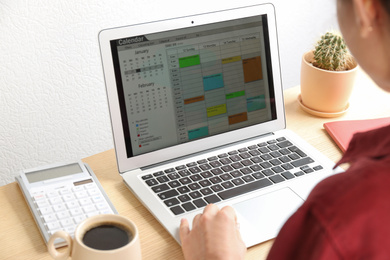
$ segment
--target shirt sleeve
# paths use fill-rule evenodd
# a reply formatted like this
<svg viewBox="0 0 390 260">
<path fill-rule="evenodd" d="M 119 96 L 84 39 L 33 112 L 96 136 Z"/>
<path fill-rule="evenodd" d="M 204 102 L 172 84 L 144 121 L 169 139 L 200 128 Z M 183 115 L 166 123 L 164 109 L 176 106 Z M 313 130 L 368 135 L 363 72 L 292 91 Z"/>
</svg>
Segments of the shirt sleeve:
<svg viewBox="0 0 390 260">
<path fill-rule="evenodd" d="M 274 242 L 267 259 L 269 260 L 280 259 L 314 259 L 318 260 L 327 259 L 343 259 L 334 244 L 328 231 L 325 225 L 321 223 L 310 208 L 305 204 L 295 213 L 289 219 L 282 228 Z"/>
</svg>

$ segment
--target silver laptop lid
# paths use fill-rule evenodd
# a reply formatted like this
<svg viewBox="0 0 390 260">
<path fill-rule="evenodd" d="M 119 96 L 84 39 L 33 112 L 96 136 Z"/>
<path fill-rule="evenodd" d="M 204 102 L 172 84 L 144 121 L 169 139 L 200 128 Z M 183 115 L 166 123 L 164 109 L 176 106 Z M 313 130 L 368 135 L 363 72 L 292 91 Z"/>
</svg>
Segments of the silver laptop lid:
<svg viewBox="0 0 390 260">
<path fill-rule="evenodd" d="M 270 4 L 259 5 L 148 23 L 102 30 L 99 35 L 99 40 L 111 118 L 118 168 L 121 173 L 221 146 L 285 128 L 284 106 L 282 92 L 275 14 L 274 7 Z"/>
</svg>

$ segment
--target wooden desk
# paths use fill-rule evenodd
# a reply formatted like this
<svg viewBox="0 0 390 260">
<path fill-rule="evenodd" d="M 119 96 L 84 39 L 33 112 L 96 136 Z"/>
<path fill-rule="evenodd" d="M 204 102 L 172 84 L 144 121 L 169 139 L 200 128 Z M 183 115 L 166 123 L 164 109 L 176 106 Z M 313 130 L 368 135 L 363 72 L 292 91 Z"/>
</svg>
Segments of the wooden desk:
<svg viewBox="0 0 390 260">
<path fill-rule="evenodd" d="M 140 230 L 140 234 L 143 259 L 183 259 L 181 248 L 126 187 L 117 171 L 115 155 L 113 149 L 84 159 L 83 161 L 89 164 L 94 171 L 109 197 L 120 214 L 128 217 L 134 221 Z M 300 90 L 298 86 L 285 91 L 285 98 L 287 121 L 287 127 L 296 132 L 331 159 L 336 162 L 341 156 L 341 152 L 324 130 L 322 126 L 324 122 L 338 120 L 373 118 L 390 116 L 390 95 L 376 87 L 364 74 L 360 73 L 357 79 L 357 83 L 350 102 L 350 110 L 343 117 L 326 119 L 312 116 L 301 110 L 296 100 Z M 0 259 L 52 259 L 47 252 L 46 246 L 16 182 L 0 187 Z M 248 250 L 246 259 L 265 259 L 273 241 L 272 240 L 253 247 Z"/>
</svg>

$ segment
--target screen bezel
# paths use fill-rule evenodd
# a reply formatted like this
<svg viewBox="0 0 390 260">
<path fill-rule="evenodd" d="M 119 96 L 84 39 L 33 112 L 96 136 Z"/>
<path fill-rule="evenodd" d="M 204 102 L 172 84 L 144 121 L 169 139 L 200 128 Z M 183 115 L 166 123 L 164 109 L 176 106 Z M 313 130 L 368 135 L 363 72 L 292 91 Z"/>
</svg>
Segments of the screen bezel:
<svg viewBox="0 0 390 260">
<path fill-rule="evenodd" d="M 282 87 L 277 36 L 275 11 L 272 4 L 263 4 L 248 7 L 179 18 L 149 23 L 103 30 L 99 34 L 99 40 L 101 51 L 102 61 L 106 84 L 115 148 L 117 157 L 118 167 L 120 173 L 158 163 L 220 146 L 227 145 L 233 141 L 238 141 L 257 136 L 285 128 L 285 122 Z M 276 109 L 275 113 L 276 119 L 261 124 L 243 128 L 245 132 L 245 137 L 242 133 L 242 129 L 209 137 L 194 141 L 177 145 L 174 148 L 170 147 L 132 157 L 128 157 L 128 151 L 126 147 L 125 137 L 121 113 L 121 103 L 118 98 L 116 77 L 112 62 L 113 58 L 112 54 L 110 41 L 116 39 L 148 34 L 194 26 L 225 21 L 233 19 L 237 19 L 260 15 L 266 15 L 268 27 L 263 27 L 268 31 L 269 47 L 266 61 L 272 64 L 267 64 L 272 75 L 268 77 L 273 83 L 275 99 L 274 100 Z"/>
</svg>

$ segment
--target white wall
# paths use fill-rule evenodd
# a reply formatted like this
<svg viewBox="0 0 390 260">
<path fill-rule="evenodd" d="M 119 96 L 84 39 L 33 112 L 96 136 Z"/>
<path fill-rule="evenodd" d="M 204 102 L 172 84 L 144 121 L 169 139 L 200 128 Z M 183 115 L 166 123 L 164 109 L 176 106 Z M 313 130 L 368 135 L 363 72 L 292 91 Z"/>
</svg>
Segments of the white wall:
<svg viewBox="0 0 390 260">
<path fill-rule="evenodd" d="M 0 0 L 0 185 L 12 182 L 18 170 L 56 162 L 77 160 L 113 148 L 113 145 L 97 37 L 99 30 L 107 28 L 169 18 L 256 4 L 265 1 L 245 0 L 238 1 L 212 0 L 181 1 L 177 0 L 111 0 L 107 1 L 77 0 L 58 1 L 44 0 Z M 276 7 L 280 42 L 280 49 L 284 88 L 288 88 L 299 84 L 300 59 L 303 52 L 310 49 L 315 39 L 325 30 L 336 26 L 335 1 L 303 0 L 271 0 Z"/>
</svg>

